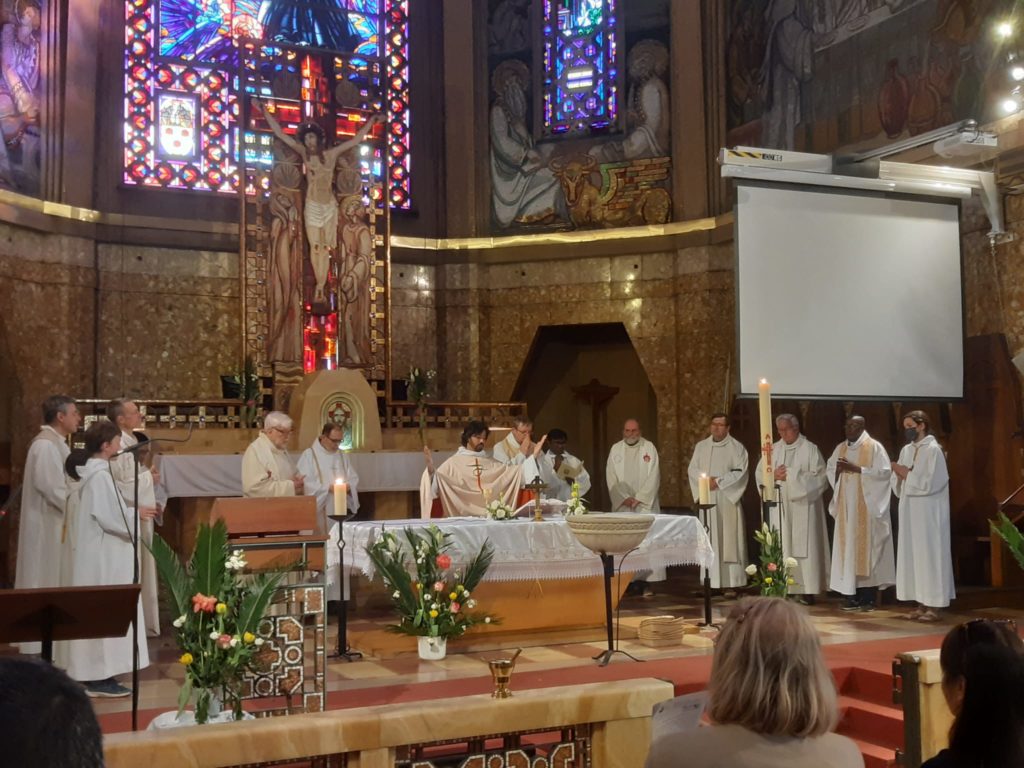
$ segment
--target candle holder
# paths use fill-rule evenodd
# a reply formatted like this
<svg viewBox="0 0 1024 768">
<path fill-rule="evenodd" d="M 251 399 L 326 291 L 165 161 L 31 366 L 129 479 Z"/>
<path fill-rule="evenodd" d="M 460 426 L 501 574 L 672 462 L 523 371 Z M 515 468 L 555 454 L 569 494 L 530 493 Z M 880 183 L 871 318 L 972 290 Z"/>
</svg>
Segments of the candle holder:
<svg viewBox="0 0 1024 768">
<path fill-rule="evenodd" d="M 759 483 L 758 487 L 761 504 L 761 524 L 764 525 L 766 519 L 770 521 L 771 507 L 779 506 L 780 502 L 778 501 L 781 487 L 777 482 L 774 486 L 775 494 L 775 500 L 766 499 L 764 492 L 765 486 Z"/>
<path fill-rule="evenodd" d="M 704 620 L 701 626 L 710 627 L 718 627 L 712 622 L 711 601 L 711 595 L 710 574 L 708 566 L 705 564 L 703 568 Z M 708 518 L 709 511 L 717 505 L 708 503 L 709 504 L 697 504 L 698 517 L 706 532 L 710 541 L 711 533 Z"/>
<path fill-rule="evenodd" d="M 338 640 L 337 651 L 331 658 L 338 658 L 349 662 L 362 659 L 362 654 L 350 648 L 347 641 L 347 600 L 345 592 L 345 573 L 344 554 L 345 546 L 343 523 L 356 515 L 337 515 L 331 514 L 326 517 L 338 524 L 339 571 L 338 575 L 340 596 L 338 618 Z"/>
</svg>

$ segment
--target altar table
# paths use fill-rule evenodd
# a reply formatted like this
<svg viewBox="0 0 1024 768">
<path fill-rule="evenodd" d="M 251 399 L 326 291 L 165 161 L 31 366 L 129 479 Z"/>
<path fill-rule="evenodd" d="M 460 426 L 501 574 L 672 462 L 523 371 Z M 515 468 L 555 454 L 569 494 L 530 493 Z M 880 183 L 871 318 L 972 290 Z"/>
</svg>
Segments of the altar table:
<svg viewBox="0 0 1024 768">
<path fill-rule="evenodd" d="M 473 631 L 522 631 L 602 626 L 604 622 L 602 566 L 599 556 L 579 544 L 563 519 L 496 521 L 480 518 L 454 518 L 430 521 L 412 520 L 355 522 L 343 524 L 346 569 L 372 579 L 374 570 L 365 548 L 377 541 L 383 529 L 397 533 L 406 527 L 424 527 L 434 524 L 452 535 L 450 553 L 454 566 L 467 562 L 488 539 L 494 548 L 493 561 L 483 581 L 474 592 L 480 609 L 501 616 L 501 626 L 477 626 Z M 627 574 L 675 565 L 712 566 L 715 555 L 704 528 L 695 517 L 658 514 L 641 547 L 626 556 L 615 555 L 615 568 L 624 575 L 613 580 L 613 596 L 616 602 L 632 578 Z"/>
</svg>

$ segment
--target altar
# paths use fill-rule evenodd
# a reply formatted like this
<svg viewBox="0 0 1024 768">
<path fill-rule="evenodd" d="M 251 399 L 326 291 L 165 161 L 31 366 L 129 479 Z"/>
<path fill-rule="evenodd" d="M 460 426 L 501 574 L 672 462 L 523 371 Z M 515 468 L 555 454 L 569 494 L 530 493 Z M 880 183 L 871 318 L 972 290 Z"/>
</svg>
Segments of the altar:
<svg viewBox="0 0 1024 768">
<path fill-rule="evenodd" d="M 382 531 L 435 525 L 452 535 L 450 553 L 456 566 L 469 560 L 488 539 L 495 550 L 491 566 L 475 593 L 480 609 L 500 617 L 501 625 L 474 627 L 473 632 L 539 631 L 603 626 L 604 620 L 602 565 L 599 557 L 578 542 L 564 519 L 493 521 L 481 518 L 454 518 L 431 521 L 411 520 L 344 523 L 346 570 L 372 580 L 375 571 L 365 549 L 377 541 Z M 695 517 L 658 514 L 645 540 L 634 552 L 615 558 L 615 568 L 622 574 L 613 581 L 613 599 L 616 605 L 635 573 L 661 567 L 680 565 L 712 566 L 715 555 L 704 528 Z"/>
</svg>

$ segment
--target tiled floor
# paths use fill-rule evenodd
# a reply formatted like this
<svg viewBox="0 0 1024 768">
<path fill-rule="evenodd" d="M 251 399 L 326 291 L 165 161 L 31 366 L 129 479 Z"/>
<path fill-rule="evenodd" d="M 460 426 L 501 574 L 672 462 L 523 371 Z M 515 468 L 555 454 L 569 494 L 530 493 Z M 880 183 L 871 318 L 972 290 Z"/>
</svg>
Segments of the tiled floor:
<svg viewBox="0 0 1024 768">
<path fill-rule="evenodd" d="M 336 659 L 327 661 L 327 691 L 332 692 L 474 678 L 488 675 L 486 660 L 503 656 L 518 646 L 524 648 L 517 662 L 517 673 L 594 665 L 593 657 L 606 648 L 604 628 L 550 634 L 513 637 L 466 635 L 465 644 L 450 650 L 446 660 L 430 662 L 418 660 L 412 638 L 408 642 L 409 652 L 389 658 L 366 658 L 351 663 Z M 942 634 L 958 622 L 979 616 L 1012 617 L 1024 625 L 1024 611 L 991 609 L 967 614 L 947 613 L 939 623 L 923 624 L 903 619 L 908 610 L 898 606 L 887 606 L 869 613 L 846 613 L 839 611 L 840 600 L 831 597 L 808 609 L 825 645 Z M 669 582 L 666 594 L 648 598 L 624 598 L 620 609 L 624 627 L 619 647 L 640 659 L 664 659 L 711 654 L 715 629 L 685 635 L 681 645 L 668 648 L 650 648 L 625 637 L 627 624 L 635 624 L 642 617 L 664 615 L 682 616 L 696 624 L 702 615 L 702 603 L 693 590 L 693 584 Z M 152 666 L 141 672 L 140 710 L 174 707 L 182 674 L 171 634 L 149 639 Z M 379 627 L 391 620 L 385 613 L 377 616 L 352 617 L 350 639 L 360 628 Z M 94 703 L 99 713 L 129 711 L 131 699 L 98 700 Z M 713 603 L 713 617 L 716 622 L 724 620 L 735 601 L 716 598 Z M 330 620 L 328 648 L 336 647 L 335 620 Z M 615 656 L 611 664 L 634 664 L 623 656 Z M 935 647 L 933 641 L 924 647 Z"/>
</svg>

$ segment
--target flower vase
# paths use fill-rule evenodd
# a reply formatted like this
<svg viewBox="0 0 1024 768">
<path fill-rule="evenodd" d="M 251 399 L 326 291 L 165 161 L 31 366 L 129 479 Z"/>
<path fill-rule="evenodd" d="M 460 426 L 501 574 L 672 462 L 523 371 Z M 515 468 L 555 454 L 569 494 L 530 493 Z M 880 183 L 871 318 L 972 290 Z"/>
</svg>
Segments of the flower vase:
<svg viewBox="0 0 1024 768">
<path fill-rule="evenodd" d="M 443 660 L 446 656 L 446 649 L 447 637 L 436 637 L 420 636 L 418 639 L 418 654 L 420 659 L 427 660 Z"/>
<path fill-rule="evenodd" d="M 199 688 L 194 690 L 196 698 L 195 705 L 195 720 L 197 724 L 204 724 L 210 720 L 216 718 L 223 710 L 223 703 L 219 694 L 216 689 L 208 688 Z"/>
</svg>

